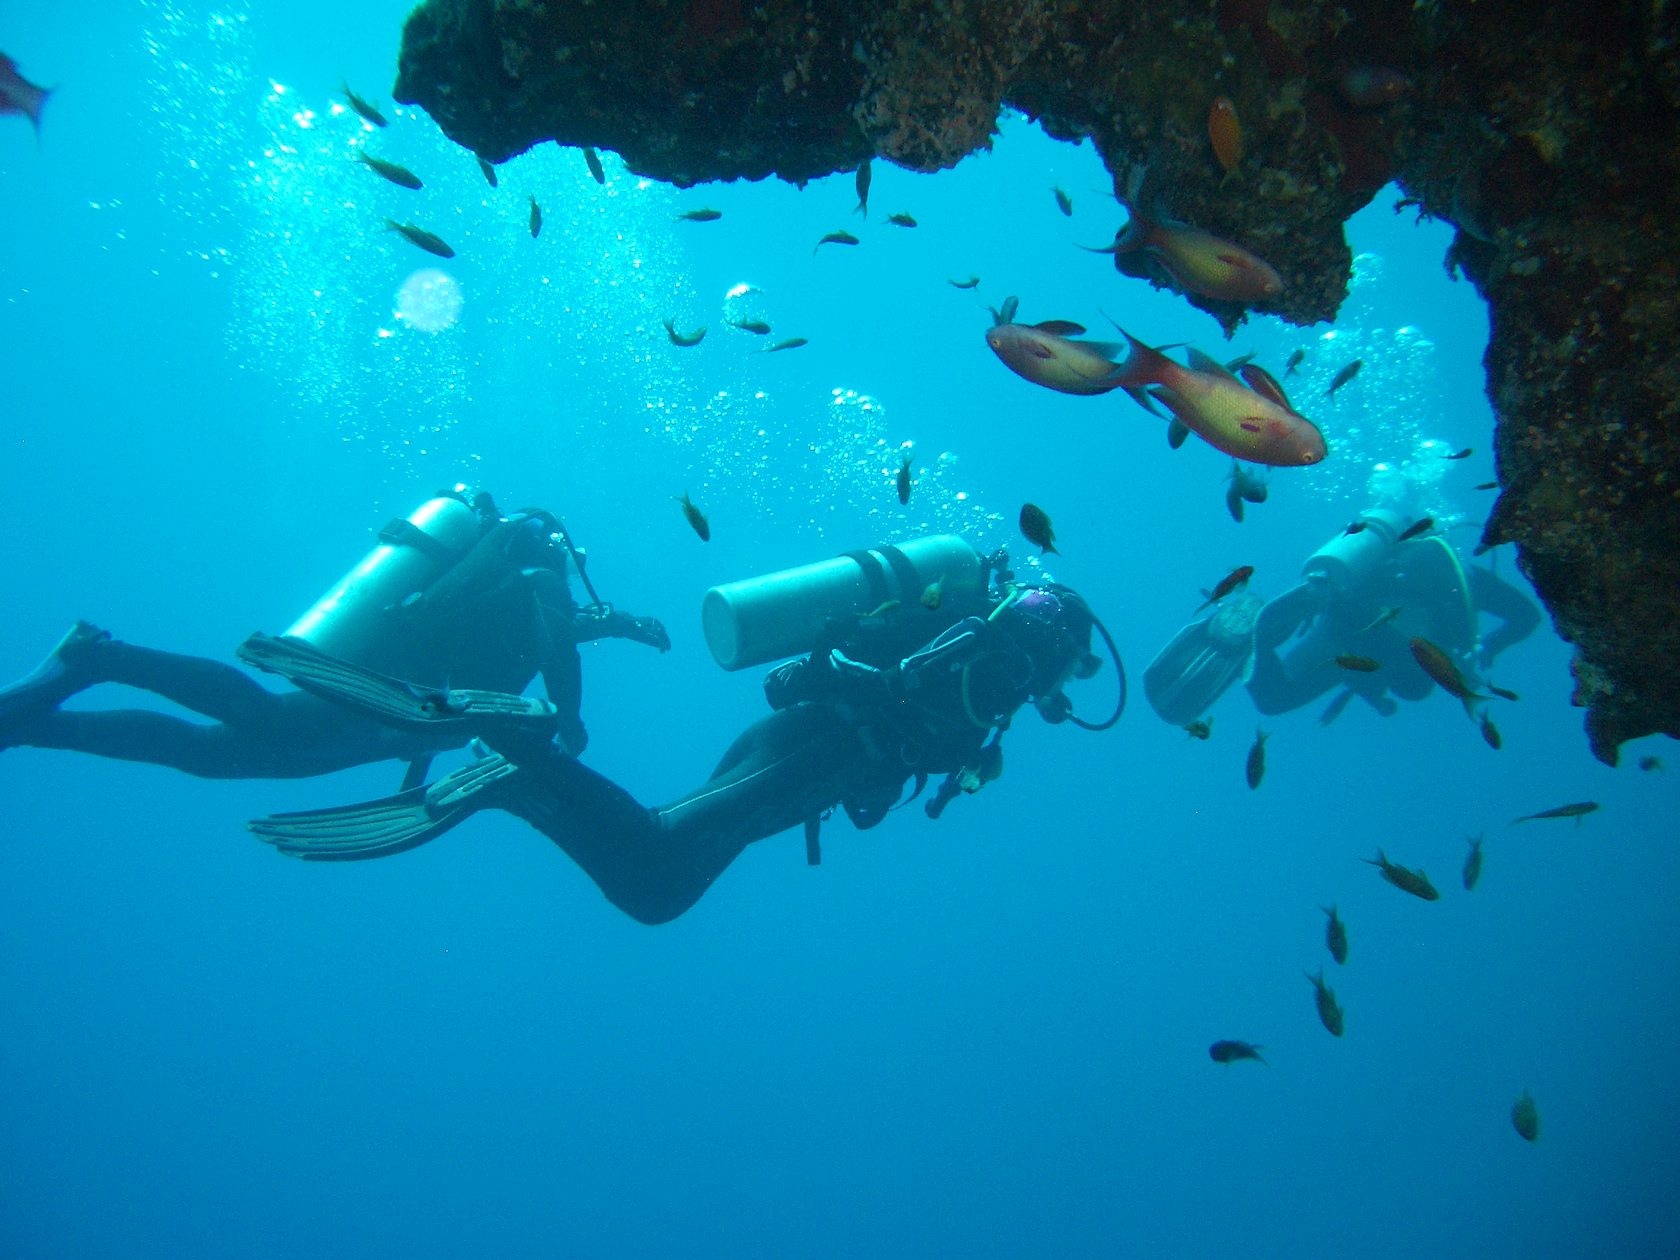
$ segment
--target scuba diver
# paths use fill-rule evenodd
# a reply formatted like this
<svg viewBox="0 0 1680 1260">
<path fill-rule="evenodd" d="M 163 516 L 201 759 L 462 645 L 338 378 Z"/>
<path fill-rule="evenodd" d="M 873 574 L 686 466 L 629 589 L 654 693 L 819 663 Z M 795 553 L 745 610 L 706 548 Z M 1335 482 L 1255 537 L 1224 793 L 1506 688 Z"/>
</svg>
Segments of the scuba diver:
<svg viewBox="0 0 1680 1260">
<path fill-rule="evenodd" d="M 1408 537 L 1417 518 L 1390 507 L 1371 508 L 1306 560 L 1301 582 L 1268 602 L 1246 590 L 1227 597 L 1214 613 L 1185 627 L 1145 669 L 1145 689 L 1151 705 L 1164 720 L 1182 727 L 1202 716 L 1237 677 L 1247 673 L 1247 689 L 1263 716 L 1291 711 L 1336 690 L 1320 721 L 1333 722 L 1356 695 L 1386 717 L 1397 711 L 1397 700 L 1422 700 L 1434 685 L 1408 646 L 1414 637 L 1430 640 L 1460 667 L 1484 674 L 1505 650 L 1528 636 L 1540 622 L 1540 612 L 1522 592 L 1484 566 L 1464 566 L 1442 536 L 1430 531 Z M 1479 613 L 1500 623 L 1485 634 L 1479 633 Z M 1279 652 L 1292 636 L 1299 636 L 1286 653 Z"/>
<path fill-rule="evenodd" d="M 978 790 L 1002 772 L 1001 736 L 1028 701 L 1047 721 L 1102 731 L 1118 720 L 1125 701 L 1124 674 L 1111 640 L 1080 595 L 1063 585 L 1014 583 L 1001 552 L 984 560 L 963 540 L 947 534 L 845 557 L 709 590 L 702 613 L 708 641 L 719 664 L 735 670 L 785 657 L 796 640 L 817 648 L 774 669 L 764 682 L 771 713 L 736 737 L 704 784 L 673 801 L 653 808 L 553 746 L 542 721 L 530 715 L 464 712 L 447 696 L 425 696 L 280 640 L 252 640 L 247 657 L 387 722 L 472 727 L 486 755 L 428 786 L 370 803 L 261 819 L 250 830 L 286 854 L 317 860 L 352 860 L 393 854 L 436 838 L 483 808 L 501 809 L 525 820 L 564 849 L 615 906 L 644 924 L 666 923 L 690 908 L 749 843 L 804 824 L 808 862 L 818 862 L 820 821 L 840 807 L 860 830 L 878 825 L 896 805 L 914 799 L 934 774 L 945 778 L 923 807 L 935 819 L 957 795 Z M 1121 695 L 1112 717 L 1095 724 L 1076 716 L 1063 689 L 1071 678 L 1091 678 L 1101 665 L 1089 646 L 1094 627 L 1115 659 Z"/>
<path fill-rule="evenodd" d="M 507 699 L 498 706 L 550 718 L 565 752 L 576 756 L 588 741 L 581 717 L 582 675 L 578 643 L 608 637 L 626 638 L 667 651 L 670 639 L 657 619 L 626 616 L 599 600 L 585 570 L 586 559 L 554 515 L 536 508 L 502 516 L 490 495 L 454 488 L 380 531 L 379 545 L 285 633 L 291 639 L 376 671 L 515 697 L 540 673 L 549 699 Z M 80 621 L 36 670 L 0 692 L 0 748 L 23 746 L 81 751 L 104 757 L 163 765 L 206 778 L 299 778 L 392 758 L 409 762 L 409 782 L 422 782 L 433 754 L 464 743 L 437 742 L 439 729 L 402 730 L 345 712 L 343 706 L 304 690 L 275 694 L 230 664 L 123 643 Z M 63 711 L 63 701 L 102 682 L 143 689 L 213 720 L 205 725 L 151 710 Z M 587 589 L 593 602 L 580 608 L 569 590 L 568 563 Z"/>
</svg>

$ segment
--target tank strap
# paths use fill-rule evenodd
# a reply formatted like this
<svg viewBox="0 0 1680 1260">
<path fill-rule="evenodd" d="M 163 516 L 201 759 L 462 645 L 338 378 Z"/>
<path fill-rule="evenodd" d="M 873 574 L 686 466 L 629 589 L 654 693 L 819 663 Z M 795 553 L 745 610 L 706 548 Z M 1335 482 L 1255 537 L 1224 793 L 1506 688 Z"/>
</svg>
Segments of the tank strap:
<svg viewBox="0 0 1680 1260">
<path fill-rule="evenodd" d="M 407 519 L 395 518 L 379 531 L 378 540 L 387 545 L 412 547 L 445 568 L 451 565 L 459 558 L 455 551 L 417 527 Z"/>
<path fill-rule="evenodd" d="M 907 598 L 919 596 L 924 583 L 914 566 L 899 547 L 886 544 L 879 549 L 892 573 L 900 590 L 906 593 Z"/>
<path fill-rule="evenodd" d="M 872 598 L 876 604 L 885 603 L 891 596 L 883 567 L 875 555 L 866 550 L 854 550 L 843 553 L 844 557 L 853 560 L 861 569 L 869 586 Z"/>
</svg>

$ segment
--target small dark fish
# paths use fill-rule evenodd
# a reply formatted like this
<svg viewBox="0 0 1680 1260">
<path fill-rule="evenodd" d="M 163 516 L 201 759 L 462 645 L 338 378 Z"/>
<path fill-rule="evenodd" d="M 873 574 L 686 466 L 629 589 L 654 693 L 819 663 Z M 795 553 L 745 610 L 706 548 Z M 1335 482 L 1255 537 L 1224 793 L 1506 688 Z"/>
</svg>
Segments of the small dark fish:
<svg viewBox="0 0 1680 1260">
<path fill-rule="evenodd" d="M 907 505 L 910 499 L 912 488 L 912 461 L 910 455 L 907 453 L 902 456 L 902 462 L 896 478 L 896 489 L 898 499 L 901 505 Z"/>
<path fill-rule="evenodd" d="M 1228 512 L 1234 522 L 1241 524 L 1244 519 L 1245 510 L 1244 501 L 1234 484 L 1227 486 L 1225 494 L 1225 501 Z"/>
<path fill-rule="evenodd" d="M 1390 606 L 1383 609 L 1373 620 L 1356 632 L 1358 634 L 1363 634 L 1391 623 L 1402 613 L 1402 606 Z"/>
<path fill-rule="evenodd" d="M 1320 907 L 1328 917 L 1326 928 L 1326 944 L 1334 960 L 1339 964 L 1345 964 L 1348 951 L 1348 945 L 1345 924 L 1340 920 L 1336 905 L 1326 908 Z"/>
<path fill-rule="evenodd" d="M 51 90 L 42 88 L 24 79 L 18 71 L 16 61 L 0 52 L 0 116 L 14 113 L 28 118 L 39 136 L 43 106 Z"/>
<path fill-rule="evenodd" d="M 706 334 L 705 326 L 700 327 L 692 333 L 684 334 L 677 332 L 673 320 L 667 319 L 663 322 L 669 339 L 673 345 L 680 347 L 692 347 L 700 344 Z"/>
<path fill-rule="evenodd" d="M 1350 523 L 1344 531 L 1344 535 L 1349 536 L 1355 535 L 1363 532 L 1368 526 L 1368 522 L 1362 519 Z"/>
<path fill-rule="evenodd" d="M 1217 162 L 1227 175 L 1233 173 L 1240 165 L 1244 152 L 1243 132 L 1234 104 L 1228 97 L 1218 96 L 1211 103 L 1207 120 L 1207 130 Z"/>
<path fill-rule="evenodd" d="M 722 218 L 722 212 L 712 208 L 701 208 L 682 212 L 675 216 L 676 221 L 699 222 L 712 222 Z"/>
<path fill-rule="evenodd" d="M 1370 657 L 1350 654 L 1342 654 L 1334 657 L 1334 662 L 1337 666 L 1350 671 L 1367 673 L 1374 672 L 1381 668 L 1380 662 Z"/>
<path fill-rule="evenodd" d="M 1661 760 L 1652 754 L 1640 758 L 1638 762 L 1638 768 L 1643 772 L 1659 771 L 1663 769 Z"/>
<path fill-rule="evenodd" d="M 1397 538 L 1396 542 L 1403 542 L 1417 537 L 1434 529 L 1435 523 L 1432 517 L 1425 516 L 1406 528 Z"/>
<path fill-rule="evenodd" d="M 1243 1060 L 1248 1060 L 1266 1063 L 1260 1053 L 1263 1046 L 1236 1040 L 1218 1040 L 1209 1047 L 1210 1058 L 1215 1062 L 1225 1064 Z"/>
<path fill-rule="evenodd" d="M 872 181 L 872 159 L 865 159 L 857 168 L 855 178 L 855 188 L 859 201 L 853 213 L 861 213 L 867 218 L 869 189 Z"/>
<path fill-rule="evenodd" d="M 1494 482 L 1481 483 L 1475 486 L 1474 489 L 1480 491 L 1495 490 L 1499 488 L 1499 482 L 1493 481 Z"/>
<path fill-rule="evenodd" d="M 1444 459 L 1453 461 L 1460 460 L 1467 458 L 1473 454 L 1473 448 L 1464 448 L 1456 452 L 1445 456 Z"/>
<path fill-rule="evenodd" d="M 499 179 L 495 166 L 481 157 L 477 157 L 477 161 L 482 173 L 490 186 L 495 189 L 499 184 Z"/>
<path fill-rule="evenodd" d="M 709 524 L 706 517 L 692 502 L 687 492 L 679 498 L 672 496 L 680 503 L 684 517 L 702 542 L 708 542 L 711 536 Z"/>
<path fill-rule="evenodd" d="M 1356 359 L 1343 367 L 1336 373 L 1326 392 L 1326 396 L 1333 397 L 1339 389 L 1353 379 L 1359 372 L 1362 367 L 1362 360 Z"/>
<path fill-rule="evenodd" d="M 543 222 L 541 209 L 533 194 L 530 199 L 529 231 L 533 240 L 539 236 Z"/>
<path fill-rule="evenodd" d="M 1420 899 L 1433 902 L 1439 900 L 1439 893 L 1430 882 L 1425 872 L 1420 869 L 1414 870 L 1390 862 L 1380 848 L 1376 859 L 1359 859 L 1368 864 L 1379 867 L 1383 879 L 1403 891 Z"/>
<path fill-rule="evenodd" d="M 604 185 L 606 179 L 604 169 L 598 153 L 594 147 L 585 146 L 582 151 L 590 174 L 598 184 Z"/>
<path fill-rule="evenodd" d="M 1493 695 L 1513 702 L 1521 700 L 1519 694 L 1510 690 L 1488 684 L 1487 689 Z"/>
<path fill-rule="evenodd" d="M 1314 986 L 1317 1011 L 1323 1025 L 1333 1036 L 1342 1037 L 1344 1029 L 1344 1012 L 1337 1002 L 1334 991 L 1324 982 L 1322 967 L 1317 977 L 1304 973 L 1306 977 Z"/>
<path fill-rule="evenodd" d="M 1539 1135 L 1539 1122 L 1536 1104 L 1527 1089 L 1512 1106 L 1511 1117 L 1513 1126 L 1524 1140 L 1531 1143 L 1536 1141 Z"/>
<path fill-rule="evenodd" d="M 1408 77 L 1395 69 L 1384 66 L 1363 66 L 1347 69 L 1336 84 L 1345 103 L 1360 109 L 1376 109 L 1393 104 L 1409 92 L 1413 85 Z"/>
<path fill-rule="evenodd" d="M 739 321 L 725 321 L 731 326 L 743 331 L 756 335 L 768 335 L 771 331 L 771 325 L 764 321 L 758 320 L 743 320 Z"/>
<path fill-rule="evenodd" d="M 1294 375 L 1305 358 L 1305 350 L 1299 348 L 1291 353 L 1286 362 L 1285 377 Z"/>
<path fill-rule="evenodd" d="M 1245 768 L 1246 781 L 1251 790 L 1257 789 L 1261 784 L 1265 771 L 1265 744 L 1270 735 L 1257 727 L 1256 738 L 1248 753 Z"/>
<path fill-rule="evenodd" d="M 1321 727 L 1329 725 L 1339 718 L 1356 694 L 1351 688 L 1344 688 L 1330 703 L 1320 715 L 1317 722 Z"/>
<path fill-rule="evenodd" d="M 1480 717 L 1480 731 L 1483 738 L 1489 747 L 1497 751 L 1502 748 L 1502 738 L 1497 728 L 1485 712 Z"/>
<path fill-rule="evenodd" d="M 369 123 L 382 128 L 388 126 L 387 120 L 374 106 L 351 90 L 346 84 L 341 83 L 341 90 L 353 111 Z"/>
<path fill-rule="evenodd" d="M 423 187 L 422 181 L 412 172 L 403 166 L 373 156 L 362 150 L 358 150 L 357 156 L 368 168 L 390 182 L 409 189 L 418 190 Z"/>
<path fill-rule="evenodd" d="M 1055 536 L 1050 519 L 1044 511 L 1031 503 L 1025 503 L 1020 511 L 1018 522 L 1021 533 L 1032 543 L 1041 547 L 1041 554 L 1060 554 L 1054 546 Z"/>
<path fill-rule="evenodd" d="M 857 237 L 843 230 L 838 230 L 824 235 L 813 249 L 813 254 L 824 244 L 830 243 L 843 245 L 854 246 L 860 243 Z"/>
<path fill-rule="evenodd" d="M 1462 871 L 1462 883 L 1466 891 L 1474 890 L 1481 874 L 1483 859 L 1483 835 L 1466 837 L 1469 849 Z"/>
<path fill-rule="evenodd" d="M 1011 324 L 1018 310 L 1019 300 L 1017 296 L 1012 295 L 1005 298 L 1000 308 L 987 307 L 993 317 L 994 326 L 1001 326 Z"/>
<path fill-rule="evenodd" d="M 1512 825 L 1525 821 L 1547 819 L 1570 818 L 1578 819 L 1594 812 L 1601 808 L 1597 802 L 1588 801 L 1568 804 L 1527 815 L 1512 820 Z"/>
<path fill-rule="evenodd" d="M 764 353 L 772 353 L 800 348 L 809 344 L 809 339 L 802 337 L 795 337 L 782 340 L 765 347 Z"/>
<path fill-rule="evenodd" d="M 1429 640 L 1419 637 L 1409 639 L 1409 648 L 1414 659 L 1420 667 L 1436 684 L 1463 704 L 1466 714 L 1473 716 L 1471 705 L 1473 701 L 1484 701 L 1490 698 L 1470 690 L 1458 668 L 1446 652 Z"/>
<path fill-rule="evenodd" d="M 1183 728 L 1189 737 L 1204 741 L 1209 739 L 1211 735 L 1212 719 L 1199 719 L 1186 724 Z"/>
<path fill-rule="evenodd" d="M 1071 198 L 1067 192 L 1060 186 L 1055 186 L 1052 191 L 1057 206 L 1064 215 L 1071 217 L 1073 208 Z"/>
<path fill-rule="evenodd" d="M 1196 614 L 1217 603 L 1233 591 L 1246 585 L 1255 570 L 1252 565 L 1244 565 L 1236 568 L 1218 583 L 1211 592 L 1205 590 L 1206 601 L 1196 609 Z"/>
<path fill-rule="evenodd" d="M 439 257 L 450 258 L 455 257 L 455 251 L 439 237 L 412 224 L 403 224 L 387 219 L 387 230 L 396 231 L 416 246 Z"/>
<path fill-rule="evenodd" d="M 892 225 L 908 228 L 916 228 L 919 223 L 908 213 L 899 212 L 889 216 L 887 222 Z"/>
<path fill-rule="evenodd" d="M 975 288 L 980 282 L 980 278 L 976 275 L 972 275 L 965 280 L 960 281 L 956 280 L 948 279 L 947 283 L 956 288 L 966 290 Z"/>
</svg>

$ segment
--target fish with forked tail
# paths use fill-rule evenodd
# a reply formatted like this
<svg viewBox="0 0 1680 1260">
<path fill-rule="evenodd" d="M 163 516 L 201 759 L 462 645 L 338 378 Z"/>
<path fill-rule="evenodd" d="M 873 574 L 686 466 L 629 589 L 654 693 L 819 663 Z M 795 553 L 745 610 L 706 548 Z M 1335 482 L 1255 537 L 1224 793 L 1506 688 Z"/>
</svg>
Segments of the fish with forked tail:
<svg viewBox="0 0 1680 1260">
<path fill-rule="evenodd" d="M 1433 886 L 1424 871 L 1404 867 L 1389 861 L 1380 848 L 1375 859 L 1359 859 L 1368 864 L 1379 867 L 1382 878 L 1404 892 L 1426 901 L 1439 901 L 1439 893 Z"/>
</svg>

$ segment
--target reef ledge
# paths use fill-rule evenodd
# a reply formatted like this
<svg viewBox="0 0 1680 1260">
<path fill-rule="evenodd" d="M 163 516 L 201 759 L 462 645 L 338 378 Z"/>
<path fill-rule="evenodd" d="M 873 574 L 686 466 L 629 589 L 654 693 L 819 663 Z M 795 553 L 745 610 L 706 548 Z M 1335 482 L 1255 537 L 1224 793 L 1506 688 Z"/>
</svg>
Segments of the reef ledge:
<svg viewBox="0 0 1680 1260">
<path fill-rule="evenodd" d="M 800 183 L 879 157 L 919 171 L 941 170 L 989 143 L 1000 108 L 1018 108 L 1061 138 L 1091 137 L 1120 190 L 1147 197 L 1154 212 L 1191 222 L 1265 256 L 1288 282 L 1268 311 L 1300 324 L 1333 318 L 1345 294 L 1351 262 L 1341 224 L 1393 180 L 1419 210 L 1459 229 L 1448 259 L 1489 302 L 1492 330 L 1486 360 L 1501 488 L 1482 542 L 1508 544 L 1575 651 L 1575 693 L 1594 754 L 1613 764 L 1622 741 L 1657 732 L 1680 738 L 1680 148 L 1680 8 L 1661 4 L 1538 5 L 1507 0 L 1133 0 L 855 0 L 424 0 L 405 27 L 395 97 L 426 109 L 453 140 L 495 162 L 545 141 L 615 150 L 634 172 L 678 184 L 773 176 Z M 1208 106 L 1220 94 L 1234 102 L 1245 140 L 1234 197 L 1208 145 Z M 1240 306 L 1201 301 L 1230 330 L 1245 316 Z"/>
</svg>

